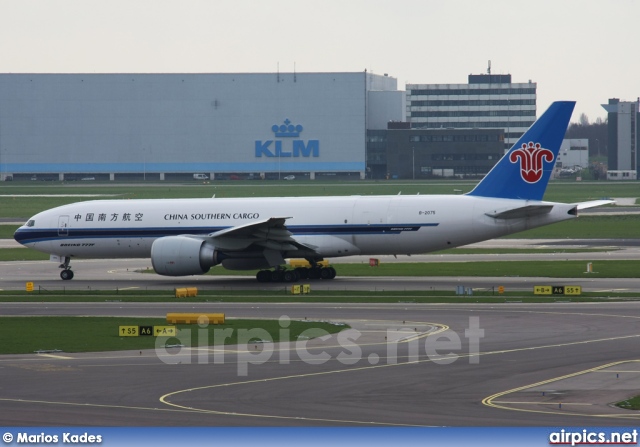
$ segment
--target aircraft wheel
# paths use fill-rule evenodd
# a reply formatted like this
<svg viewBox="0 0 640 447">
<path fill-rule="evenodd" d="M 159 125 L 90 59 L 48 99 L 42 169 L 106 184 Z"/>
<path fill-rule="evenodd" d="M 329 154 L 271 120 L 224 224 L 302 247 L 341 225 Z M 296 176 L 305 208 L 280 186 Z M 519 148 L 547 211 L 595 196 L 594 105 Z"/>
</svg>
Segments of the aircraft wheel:
<svg viewBox="0 0 640 447">
<path fill-rule="evenodd" d="M 337 273 L 334 267 L 328 267 L 328 269 L 330 272 L 330 277 L 327 279 L 334 279 L 336 277 Z"/>
<path fill-rule="evenodd" d="M 324 280 L 332 279 L 331 278 L 332 273 L 330 268 L 326 268 L 326 267 L 320 269 L 320 278 Z"/>
<path fill-rule="evenodd" d="M 66 269 L 61 271 L 60 276 L 62 280 L 69 280 L 73 279 L 74 275 L 73 271 L 69 269 Z"/>
<path fill-rule="evenodd" d="M 281 282 L 283 279 L 283 272 L 280 270 L 275 270 L 270 272 L 271 274 L 271 282 Z"/>
<path fill-rule="evenodd" d="M 268 270 L 261 270 L 256 274 L 256 278 L 258 282 L 263 282 L 261 283 L 270 282 L 271 280 L 271 272 Z"/>
<path fill-rule="evenodd" d="M 321 276 L 321 269 L 319 268 L 310 268 L 308 272 L 308 279 L 319 279 Z"/>
<path fill-rule="evenodd" d="M 302 280 L 310 278 L 309 277 L 309 270 L 308 268 L 300 267 L 298 268 L 295 269 L 295 270 L 298 274 L 299 279 L 303 279 Z"/>
<path fill-rule="evenodd" d="M 293 270 L 287 270 L 283 272 L 283 280 L 286 282 L 293 282 L 297 281 L 298 277 L 296 274 L 297 273 Z"/>
</svg>

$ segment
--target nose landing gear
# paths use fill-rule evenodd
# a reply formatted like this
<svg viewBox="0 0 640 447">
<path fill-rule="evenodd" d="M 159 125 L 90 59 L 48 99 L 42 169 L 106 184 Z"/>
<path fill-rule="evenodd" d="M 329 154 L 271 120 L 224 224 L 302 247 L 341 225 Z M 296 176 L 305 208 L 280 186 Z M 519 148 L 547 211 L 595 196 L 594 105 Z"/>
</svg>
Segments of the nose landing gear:
<svg viewBox="0 0 640 447">
<path fill-rule="evenodd" d="M 59 268 L 63 269 L 60 274 L 61 279 L 64 280 L 69 280 L 73 279 L 74 275 L 73 271 L 71 270 L 70 263 L 70 257 L 64 257 L 64 263 L 60 264 Z"/>
</svg>

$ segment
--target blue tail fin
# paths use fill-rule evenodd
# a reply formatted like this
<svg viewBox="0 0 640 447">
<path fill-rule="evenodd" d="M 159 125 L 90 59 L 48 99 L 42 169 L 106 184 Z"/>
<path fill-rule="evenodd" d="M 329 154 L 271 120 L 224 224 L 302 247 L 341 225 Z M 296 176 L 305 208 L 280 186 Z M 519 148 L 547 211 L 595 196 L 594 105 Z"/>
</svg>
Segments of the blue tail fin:
<svg viewBox="0 0 640 447">
<path fill-rule="evenodd" d="M 468 195 L 477 196 L 514 199 L 542 200 L 573 110 L 575 102 L 564 101 L 553 103 L 544 113 L 525 133 L 518 141 L 498 162 L 484 178 Z"/>
</svg>

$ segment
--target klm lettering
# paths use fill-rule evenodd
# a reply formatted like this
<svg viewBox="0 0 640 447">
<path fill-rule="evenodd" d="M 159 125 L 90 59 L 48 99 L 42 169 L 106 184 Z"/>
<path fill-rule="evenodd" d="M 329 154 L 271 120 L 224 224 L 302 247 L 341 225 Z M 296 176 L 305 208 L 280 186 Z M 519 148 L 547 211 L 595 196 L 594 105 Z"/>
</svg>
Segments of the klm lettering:
<svg viewBox="0 0 640 447">
<path fill-rule="evenodd" d="M 259 158 L 264 156 L 267 157 L 295 158 L 300 157 L 319 157 L 319 140 L 307 140 L 306 145 L 304 140 L 292 140 L 292 148 L 289 152 L 283 148 L 282 141 L 276 140 L 259 141 L 261 140 L 255 141 L 255 142 L 255 157 Z"/>
</svg>

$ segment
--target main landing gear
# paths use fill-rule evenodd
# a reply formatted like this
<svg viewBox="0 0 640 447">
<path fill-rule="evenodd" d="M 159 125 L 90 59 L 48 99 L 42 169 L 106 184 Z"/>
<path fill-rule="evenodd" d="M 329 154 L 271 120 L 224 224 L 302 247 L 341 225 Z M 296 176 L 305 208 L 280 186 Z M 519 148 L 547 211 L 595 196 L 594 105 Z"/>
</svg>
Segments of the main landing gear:
<svg viewBox="0 0 640 447">
<path fill-rule="evenodd" d="M 59 268 L 63 269 L 60 274 L 61 279 L 64 280 L 69 280 L 73 279 L 74 275 L 73 271 L 71 270 L 70 263 L 70 257 L 64 257 L 64 263 L 60 264 Z"/>
<path fill-rule="evenodd" d="M 323 267 L 317 265 L 309 268 L 305 267 L 300 267 L 293 269 L 285 269 L 278 267 L 274 270 L 260 270 L 256 275 L 256 279 L 260 282 L 264 283 L 269 282 L 295 282 L 308 279 L 313 280 L 317 279 L 330 280 L 336 278 L 336 270 L 332 267 Z"/>
</svg>

